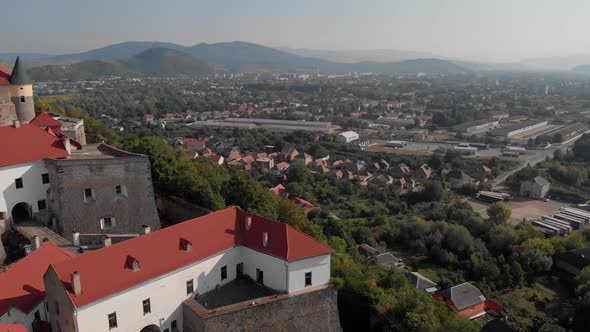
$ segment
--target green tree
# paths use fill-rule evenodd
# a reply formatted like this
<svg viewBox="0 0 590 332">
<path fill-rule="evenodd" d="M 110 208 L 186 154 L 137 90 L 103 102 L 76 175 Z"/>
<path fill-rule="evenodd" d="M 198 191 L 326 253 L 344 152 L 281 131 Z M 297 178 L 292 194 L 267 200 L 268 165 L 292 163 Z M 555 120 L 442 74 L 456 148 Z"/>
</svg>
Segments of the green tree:
<svg viewBox="0 0 590 332">
<path fill-rule="evenodd" d="M 232 175 L 228 182 L 225 183 L 222 190 L 223 195 L 229 205 L 236 205 L 250 212 L 258 214 L 271 219 L 277 219 L 279 207 L 278 197 L 260 183 L 254 179 L 249 174 L 237 173 Z"/>
<path fill-rule="evenodd" d="M 487 212 L 490 221 L 498 225 L 504 224 L 508 222 L 511 216 L 512 212 L 509 206 L 503 202 L 497 202 L 488 207 Z"/>
</svg>

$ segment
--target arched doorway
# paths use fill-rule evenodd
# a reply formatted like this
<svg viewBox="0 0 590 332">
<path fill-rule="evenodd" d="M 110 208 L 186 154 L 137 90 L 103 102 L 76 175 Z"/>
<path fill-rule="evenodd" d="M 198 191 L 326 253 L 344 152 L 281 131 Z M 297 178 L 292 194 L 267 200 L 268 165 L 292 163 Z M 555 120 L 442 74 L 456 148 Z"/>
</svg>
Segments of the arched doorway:
<svg viewBox="0 0 590 332">
<path fill-rule="evenodd" d="M 143 328 L 140 332 L 160 332 L 160 328 L 158 326 L 151 324 L 153 325 L 149 325 Z"/>
<path fill-rule="evenodd" d="M 31 220 L 31 209 L 30 205 L 24 202 L 22 202 L 15 205 L 12 210 L 12 218 L 14 223 L 17 223 L 26 221 Z"/>
</svg>

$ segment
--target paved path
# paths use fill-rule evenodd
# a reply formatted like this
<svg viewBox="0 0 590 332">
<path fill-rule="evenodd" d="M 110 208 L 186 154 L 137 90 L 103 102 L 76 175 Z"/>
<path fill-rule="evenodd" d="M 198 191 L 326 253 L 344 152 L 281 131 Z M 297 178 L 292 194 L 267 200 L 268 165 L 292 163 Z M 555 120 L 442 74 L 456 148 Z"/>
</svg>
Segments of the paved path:
<svg viewBox="0 0 590 332">
<path fill-rule="evenodd" d="M 25 236 L 26 238 L 31 239 L 36 235 L 40 238 L 43 243 L 46 239 L 56 245 L 61 247 L 68 246 L 74 246 L 71 242 L 48 228 L 40 224 L 32 222 L 26 222 L 24 223 L 19 223 L 15 225 L 16 230 Z"/>
</svg>

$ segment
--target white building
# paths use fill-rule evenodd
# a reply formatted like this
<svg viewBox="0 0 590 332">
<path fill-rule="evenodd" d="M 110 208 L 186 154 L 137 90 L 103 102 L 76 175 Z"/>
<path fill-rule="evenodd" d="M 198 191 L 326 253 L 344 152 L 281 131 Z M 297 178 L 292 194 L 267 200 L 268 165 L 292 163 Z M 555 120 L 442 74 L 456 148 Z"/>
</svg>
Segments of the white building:
<svg viewBox="0 0 590 332">
<path fill-rule="evenodd" d="M 335 139 L 337 143 L 349 143 L 353 141 L 359 140 L 359 134 L 353 131 L 345 131 L 347 132 L 343 132 L 336 136 L 336 139 Z"/>
<path fill-rule="evenodd" d="M 33 331 L 33 323 L 36 319 L 41 326 L 49 320 L 45 302 L 45 287 L 43 281 L 43 276 L 49 265 L 74 257 L 74 254 L 47 242 L 37 248 L 30 254 L 12 266 L 5 272 L 0 274 L 0 324 L 12 324 L 19 323 L 24 325 L 29 331 Z"/>
<path fill-rule="evenodd" d="M 0 160 L 0 225 L 4 225 L 19 219 L 30 219 L 47 212 L 47 191 L 50 185 L 48 172 L 44 165 L 44 158 L 65 158 L 70 154 L 61 139 L 33 125 L 27 124 L 19 125 L 17 122 L 15 126 L 0 126 L 0 150 L 3 154 Z"/>
<path fill-rule="evenodd" d="M 247 276 L 258 283 L 281 293 L 289 294 L 327 285 L 330 277 L 330 255 L 333 249 L 288 225 L 244 212 L 238 208 L 229 208 L 220 211 L 88 253 L 51 265 L 44 276 L 47 302 L 53 331 L 145 331 L 150 328 L 162 331 L 182 330 L 183 322 L 182 304 L 186 299 L 209 292 L 234 280 L 239 276 Z"/>
</svg>

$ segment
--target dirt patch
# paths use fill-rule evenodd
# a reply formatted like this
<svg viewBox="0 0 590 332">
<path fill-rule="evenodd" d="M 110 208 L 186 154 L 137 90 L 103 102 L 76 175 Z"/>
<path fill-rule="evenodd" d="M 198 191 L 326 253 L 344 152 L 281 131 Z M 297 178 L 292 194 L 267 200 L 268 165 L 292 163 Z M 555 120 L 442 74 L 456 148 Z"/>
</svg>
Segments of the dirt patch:
<svg viewBox="0 0 590 332">
<path fill-rule="evenodd" d="M 541 200 L 534 200 L 523 198 L 517 198 L 506 203 L 512 210 L 512 216 L 510 222 L 513 224 L 518 224 L 524 219 L 528 220 L 539 219 L 543 216 L 552 214 L 559 210 L 560 207 L 569 206 L 572 204 L 558 201 L 551 201 L 545 202 Z M 467 201 L 475 211 L 480 213 L 482 217 L 487 218 L 487 213 L 486 211 L 490 204 L 490 203 L 480 201 L 474 198 L 469 198 Z"/>
</svg>

